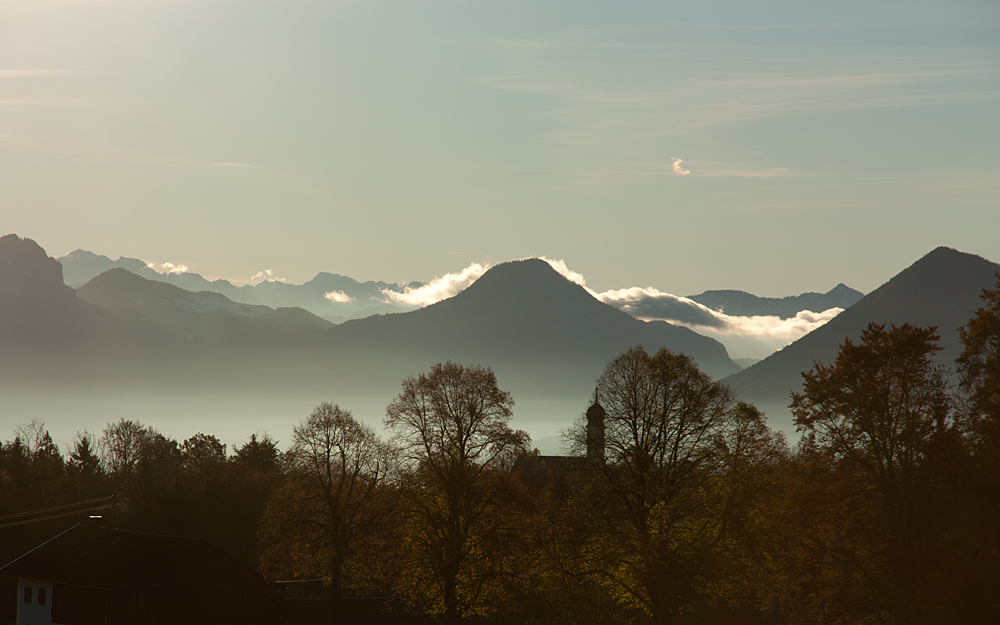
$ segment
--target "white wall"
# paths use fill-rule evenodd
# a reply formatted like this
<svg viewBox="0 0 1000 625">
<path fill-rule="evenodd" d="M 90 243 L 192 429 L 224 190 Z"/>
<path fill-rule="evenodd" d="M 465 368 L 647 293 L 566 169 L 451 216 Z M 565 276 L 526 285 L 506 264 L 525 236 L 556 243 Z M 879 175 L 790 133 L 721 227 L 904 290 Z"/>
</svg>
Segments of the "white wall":
<svg viewBox="0 0 1000 625">
<path fill-rule="evenodd" d="M 52 583 L 43 580 L 24 578 L 19 578 L 18 584 L 17 607 L 17 625 L 52 625 L 51 615 L 52 609 Z M 31 603 L 25 603 L 25 587 L 31 587 Z M 39 589 L 44 589 L 45 605 L 39 605 Z"/>
</svg>

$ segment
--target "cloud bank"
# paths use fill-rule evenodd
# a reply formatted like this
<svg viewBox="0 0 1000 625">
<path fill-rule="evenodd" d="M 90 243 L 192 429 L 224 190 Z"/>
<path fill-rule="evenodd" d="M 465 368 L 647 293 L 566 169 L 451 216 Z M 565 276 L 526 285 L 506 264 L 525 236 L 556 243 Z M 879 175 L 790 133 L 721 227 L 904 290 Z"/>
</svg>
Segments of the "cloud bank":
<svg viewBox="0 0 1000 625">
<path fill-rule="evenodd" d="M 646 321 L 663 321 L 688 326 L 702 334 L 715 338 L 724 344 L 730 352 L 731 357 L 763 357 L 825 324 L 844 309 L 833 308 L 818 313 L 805 310 L 798 312 L 795 317 L 784 319 L 777 316 L 734 316 L 715 311 L 690 299 L 661 292 L 651 287 L 644 288 L 634 287 L 592 294 L 599 300 Z"/>
</svg>

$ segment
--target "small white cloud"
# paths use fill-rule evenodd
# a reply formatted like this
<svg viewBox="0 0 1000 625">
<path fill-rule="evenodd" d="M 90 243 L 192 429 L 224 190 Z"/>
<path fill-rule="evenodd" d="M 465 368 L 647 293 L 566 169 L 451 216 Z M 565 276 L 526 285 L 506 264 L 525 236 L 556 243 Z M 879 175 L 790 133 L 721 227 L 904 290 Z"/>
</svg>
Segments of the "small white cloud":
<svg viewBox="0 0 1000 625">
<path fill-rule="evenodd" d="M 472 263 L 460 272 L 456 273 L 449 273 L 435 279 L 429 283 L 418 288 L 405 287 L 402 293 L 383 288 L 382 293 L 388 302 L 417 306 L 426 306 L 447 299 L 456 295 L 473 283 L 491 267 L 488 263 Z"/>
<path fill-rule="evenodd" d="M 684 169 L 681 167 L 682 159 L 676 158 L 672 158 L 673 162 L 672 169 L 674 173 L 678 175 L 685 176 L 691 173 L 689 169 Z"/>
<path fill-rule="evenodd" d="M 146 262 L 147 267 L 159 273 L 168 274 L 179 274 L 186 273 L 189 269 L 186 265 L 180 264 L 175 265 L 175 264 L 168 262 L 158 264 L 151 262 Z"/>
<path fill-rule="evenodd" d="M 161 265 L 161 267 L 166 273 L 171 274 L 180 274 L 184 273 L 188 271 L 188 267 L 184 265 L 175 265 L 171 263 L 167 262 Z"/>
<path fill-rule="evenodd" d="M 271 269 L 267 269 L 258 272 L 249 278 L 251 283 L 255 281 L 270 282 L 270 281 L 279 282 L 283 282 L 287 281 L 283 278 L 275 278 Z"/>
<path fill-rule="evenodd" d="M 336 291 L 332 291 L 324 293 L 324 298 L 332 302 L 339 303 L 349 303 L 354 299 L 342 291 Z"/>
</svg>

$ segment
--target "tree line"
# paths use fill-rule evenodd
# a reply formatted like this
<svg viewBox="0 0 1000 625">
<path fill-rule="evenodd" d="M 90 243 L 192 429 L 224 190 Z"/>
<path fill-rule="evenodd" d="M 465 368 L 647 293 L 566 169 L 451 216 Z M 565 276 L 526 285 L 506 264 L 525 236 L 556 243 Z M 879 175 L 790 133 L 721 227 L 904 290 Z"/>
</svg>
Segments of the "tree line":
<svg viewBox="0 0 1000 625">
<path fill-rule="evenodd" d="M 487 367 L 443 363 L 406 380 L 385 413 L 386 441 L 340 406 L 324 402 L 296 426 L 285 452 L 265 434 L 229 451 L 215 436 L 199 433 L 180 443 L 138 422 L 121 419 L 98 434 L 79 432 L 65 459 L 40 421 L 18 426 L 0 450 L 0 529 L 19 513 L 117 494 L 114 522 L 123 528 L 206 537 L 256 567 L 269 581 L 322 579 L 331 597 L 382 596 L 446 622 L 547 623 L 996 623 L 1000 618 L 1000 282 L 960 334 L 964 349 L 956 364 L 958 385 L 949 386 L 950 372 L 934 363 L 938 337 L 933 328 L 868 326 L 858 342 L 845 341 L 835 362 L 805 371 L 803 391 L 792 396 L 791 408 L 802 439 L 793 449 L 766 425 L 764 414 L 706 375 L 687 356 L 635 347 L 610 361 L 597 383 L 593 403 L 600 406 L 600 453 L 595 453 L 597 430 L 583 415 L 564 435 L 572 457 L 541 457 L 525 433 L 511 428 L 514 400 Z"/>
</svg>

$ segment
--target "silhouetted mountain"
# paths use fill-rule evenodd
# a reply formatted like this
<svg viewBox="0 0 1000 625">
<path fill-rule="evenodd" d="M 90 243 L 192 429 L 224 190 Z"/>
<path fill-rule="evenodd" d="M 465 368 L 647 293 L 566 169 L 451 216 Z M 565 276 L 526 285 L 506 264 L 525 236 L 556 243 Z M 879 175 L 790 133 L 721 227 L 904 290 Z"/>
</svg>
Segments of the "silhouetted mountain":
<svg viewBox="0 0 1000 625">
<path fill-rule="evenodd" d="M 863 329 L 871 322 L 888 325 L 936 326 L 941 339 L 942 350 L 936 360 L 952 368 L 961 348 L 958 331 L 982 304 L 979 298 L 982 289 L 995 284 L 994 273 L 1000 270 L 1000 265 L 976 256 L 940 246 L 916 262 L 826 324 L 756 364 L 726 379 L 727 383 L 746 400 L 781 400 L 787 403 L 790 392 L 801 390 L 801 372 L 812 369 L 814 362 L 832 363 L 846 337 L 857 342 Z"/>
<path fill-rule="evenodd" d="M 252 289 L 256 300 L 262 304 L 277 308 L 294 306 L 302 308 L 321 316 L 339 316 L 349 318 L 354 318 L 376 314 L 375 308 L 388 312 L 400 312 L 413 309 L 415 307 L 398 304 L 387 303 L 383 290 L 402 292 L 404 287 L 398 284 L 375 281 L 359 282 L 349 277 L 331 273 L 321 272 L 311 280 L 301 285 L 296 285 L 275 281 L 269 281 L 258 284 L 241 287 L 241 289 Z M 330 292 L 346 296 L 345 301 L 330 300 L 327 296 Z M 421 283 L 410 283 L 410 287 L 419 287 Z"/>
<path fill-rule="evenodd" d="M 98 276 L 77 290 L 80 298 L 111 312 L 120 320 L 144 326 L 148 330 L 218 345 L 224 344 L 227 340 L 243 345 L 249 342 L 271 342 L 307 335 L 317 335 L 333 325 L 301 309 L 274 309 L 261 305 L 252 305 L 234 302 L 223 295 L 209 291 L 193 292 L 168 284 L 143 278 L 122 268 L 114 268 Z"/>
<path fill-rule="evenodd" d="M 688 296 L 688 298 L 716 311 L 720 311 L 731 316 L 777 316 L 784 319 L 793 317 L 799 312 L 804 310 L 820 312 L 836 307 L 846 309 L 863 298 L 864 294 L 841 283 L 826 293 L 822 294 L 813 292 L 781 298 L 767 298 L 736 290 L 710 290 L 698 295 Z"/>
<path fill-rule="evenodd" d="M 195 273 L 160 273 L 151 268 L 142 260 L 122 257 L 113 262 L 109 257 L 78 249 L 57 260 L 62 265 L 65 284 L 77 289 L 99 275 L 111 269 L 120 268 L 147 279 L 170 284 L 191 291 L 209 291 L 220 293 L 237 302 L 251 304 L 257 304 L 252 291 L 242 290 L 225 280 L 210 281 Z"/>
<path fill-rule="evenodd" d="M 499 264 L 491 269 L 456 297 L 410 312 L 348 321 L 330 331 L 337 352 L 373 351 L 390 363 L 411 360 L 427 363 L 448 359 L 503 367 L 515 363 L 534 371 L 545 370 L 553 378 L 581 377 L 585 386 L 591 385 L 608 360 L 634 344 L 642 344 L 651 352 L 663 347 L 692 356 L 704 371 L 719 377 L 738 370 L 720 343 L 688 329 L 663 322 L 644 322 L 597 300 L 584 289 L 560 275 L 545 261 L 534 259 Z"/>
<path fill-rule="evenodd" d="M 405 287 L 398 284 L 372 281 L 361 283 L 349 277 L 323 272 L 304 284 L 298 285 L 272 280 L 238 287 L 226 280 L 209 281 L 197 273 L 159 273 L 140 260 L 122 257 L 115 261 L 105 256 L 79 249 L 57 260 L 62 264 L 66 284 L 77 288 L 110 269 L 120 268 L 148 279 L 173 285 L 194 292 L 208 291 L 222 294 L 235 302 L 254 305 L 260 304 L 274 308 L 297 307 L 306 309 L 316 315 L 341 320 L 385 312 L 396 312 L 410 310 L 412 306 L 386 302 L 383 290 L 402 292 Z M 327 294 L 337 292 L 345 296 L 340 301 L 328 299 Z M 415 282 L 406 285 L 414 288 L 422 285 Z"/>
<path fill-rule="evenodd" d="M 82 299 L 102 307 L 123 318 L 156 321 L 179 316 L 189 316 L 213 312 L 223 312 L 257 318 L 272 310 L 268 307 L 234 302 L 225 296 L 218 293 L 207 291 L 193 292 L 165 283 L 146 279 L 123 268 L 114 268 L 96 277 L 77 290 L 77 295 Z"/>
<path fill-rule="evenodd" d="M 108 315 L 99 309 L 80 300 L 72 289 L 64 284 L 61 265 L 32 240 L 11 234 L 0 237 L 0 344 L 44 345 L 92 337 L 108 328 Z"/>
</svg>

